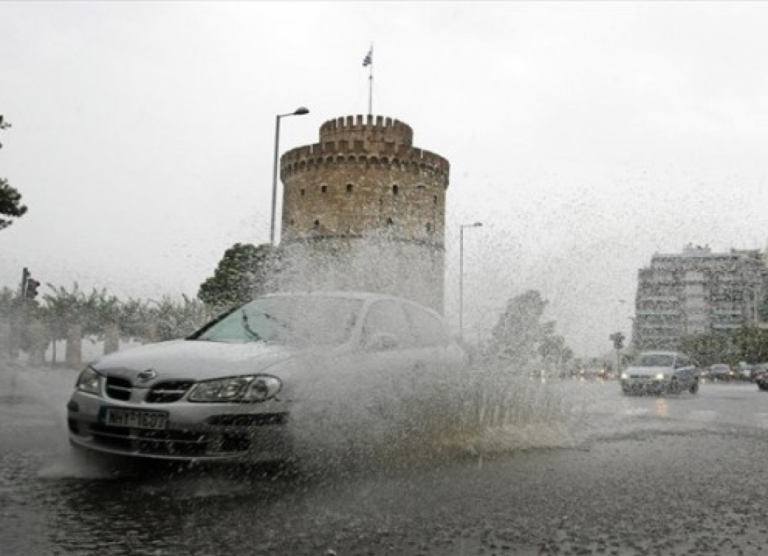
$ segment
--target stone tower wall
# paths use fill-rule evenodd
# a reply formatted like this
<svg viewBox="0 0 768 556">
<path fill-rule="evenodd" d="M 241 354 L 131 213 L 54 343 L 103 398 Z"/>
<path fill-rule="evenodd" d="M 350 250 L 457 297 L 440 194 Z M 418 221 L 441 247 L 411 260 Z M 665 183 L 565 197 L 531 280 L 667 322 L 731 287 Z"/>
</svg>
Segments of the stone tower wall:
<svg viewBox="0 0 768 556">
<path fill-rule="evenodd" d="M 336 262 L 345 265 L 342 273 L 336 266 L 333 272 L 335 285 L 350 283 L 340 288 L 371 289 L 413 297 L 441 311 L 443 306 L 444 236 L 446 193 L 449 177 L 449 162 L 441 156 L 413 146 L 413 132 L 409 126 L 397 120 L 380 117 L 349 116 L 328 121 L 321 126 L 319 143 L 294 149 L 282 155 L 280 168 L 283 184 L 282 240 L 286 247 L 302 245 L 304 259 L 332 254 Z M 355 260 L 359 264 L 362 252 L 368 262 L 364 275 L 349 266 Z M 372 255 L 374 243 L 380 255 L 378 265 Z M 348 257 L 345 263 L 339 260 L 340 256 Z"/>
</svg>

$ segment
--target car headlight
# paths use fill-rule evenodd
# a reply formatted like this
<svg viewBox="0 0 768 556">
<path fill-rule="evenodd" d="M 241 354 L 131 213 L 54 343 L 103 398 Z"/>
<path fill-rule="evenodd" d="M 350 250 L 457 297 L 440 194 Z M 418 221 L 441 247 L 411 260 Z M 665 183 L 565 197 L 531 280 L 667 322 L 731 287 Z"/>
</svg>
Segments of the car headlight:
<svg viewBox="0 0 768 556">
<path fill-rule="evenodd" d="M 193 389 L 189 397 L 189 401 L 194 402 L 223 403 L 238 403 L 259 402 L 267 400 L 273 397 L 280 391 L 282 384 L 278 378 L 267 375 L 249 375 L 199 382 Z"/>
<path fill-rule="evenodd" d="M 667 377 L 668 376 L 664 373 L 658 373 L 655 375 L 655 379 L 658 380 L 665 380 Z"/>
<path fill-rule="evenodd" d="M 622 379 L 629 379 L 629 374 L 626 372 L 621 372 L 620 377 Z"/>
<path fill-rule="evenodd" d="M 89 367 L 87 367 L 78 377 L 76 385 L 77 390 L 88 393 L 95 394 L 100 394 L 100 379 L 101 377 L 96 371 Z"/>
</svg>

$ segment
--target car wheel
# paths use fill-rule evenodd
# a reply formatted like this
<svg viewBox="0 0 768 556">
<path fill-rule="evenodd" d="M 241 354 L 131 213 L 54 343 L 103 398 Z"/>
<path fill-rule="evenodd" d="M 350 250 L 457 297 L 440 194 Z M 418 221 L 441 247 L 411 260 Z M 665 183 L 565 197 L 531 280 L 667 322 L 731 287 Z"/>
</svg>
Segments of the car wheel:
<svg viewBox="0 0 768 556">
<path fill-rule="evenodd" d="M 699 381 L 697 380 L 693 382 L 693 383 L 688 390 L 690 394 L 695 395 L 698 393 L 699 387 Z"/>
<path fill-rule="evenodd" d="M 679 383 L 677 379 L 672 379 L 666 391 L 670 394 L 678 394 L 681 392 L 681 388 Z"/>
<path fill-rule="evenodd" d="M 764 383 L 760 383 L 759 385 L 758 383 L 758 388 L 763 391 L 768 391 L 768 384 Z"/>
</svg>

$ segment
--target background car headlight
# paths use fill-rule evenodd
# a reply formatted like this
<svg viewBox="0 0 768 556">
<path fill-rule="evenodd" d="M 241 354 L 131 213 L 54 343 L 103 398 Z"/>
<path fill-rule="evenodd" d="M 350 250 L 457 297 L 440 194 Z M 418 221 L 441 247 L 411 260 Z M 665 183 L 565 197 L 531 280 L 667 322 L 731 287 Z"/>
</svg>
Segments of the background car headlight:
<svg viewBox="0 0 768 556">
<path fill-rule="evenodd" d="M 270 375 L 251 375 L 247 376 L 233 377 L 200 382 L 196 385 L 189 397 L 189 401 L 194 402 L 225 403 L 230 402 L 234 403 L 241 402 L 259 402 L 267 400 L 273 397 L 280 391 L 282 384 L 280 380 Z"/>
<path fill-rule="evenodd" d="M 621 372 L 620 377 L 621 379 L 625 379 L 625 380 L 629 378 L 629 374 L 626 372 Z"/>
<path fill-rule="evenodd" d="M 658 380 L 663 380 L 667 378 L 667 375 L 664 373 L 657 373 L 654 377 Z"/>
<path fill-rule="evenodd" d="M 100 394 L 100 375 L 88 366 L 79 376 L 76 384 L 76 388 L 81 391 L 93 394 Z"/>
</svg>

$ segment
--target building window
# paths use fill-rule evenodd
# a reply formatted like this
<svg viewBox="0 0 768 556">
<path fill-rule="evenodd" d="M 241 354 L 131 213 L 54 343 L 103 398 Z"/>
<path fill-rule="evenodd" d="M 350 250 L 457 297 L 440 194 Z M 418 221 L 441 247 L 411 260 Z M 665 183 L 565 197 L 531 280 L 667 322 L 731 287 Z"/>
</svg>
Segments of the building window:
<svg viewBox="0 0 768 556">
<path fill-rule="evenodd" d="M 303 197 L 305 196 L 305 190 L 306 189 L 302 188 L 300 190 L 300 196 Z"/>
<path fill-rule="evenodd" d="M 348 196 L 352 194 L 353 190 L 353 184 L 349 183 L 346 186 L 346 192 Z"/>
<path fill-rule="evenodd" d="M 320 222 L 319 220 L 315 220 L 314 223 L 314 227 L 315 229 L 319 229 L 320 227 Z"/>
<path fill-rule="evenodd" d="M 391 226 L 393 225 L 393 221 L 392 218 L 388 218 L 387 221 L 387 226 Z"/>
<path fill-rule="evenodd" d="M 438 203 L 438 197 L 436 194 L 433 199 L 433 202 L 436 206 Z"/>
<path fill-rule="evenodd" d="M 426 231 L 427 233 L 431 233 L 431 223 L 426 223 Z"/>
<path fill-rule="evenodd" d="M 399 194 L 399 186 L 397 185 L 393 185 L 392 188 L 392 192 L 393 196 L 398 196 Z"/>
<path fill-rule="evenodd" d="M 326 192 L 327 194 L 328 187 L 326 185 L 322 185 L 321 188 L 321 193 L 325 194 Z"/>
</svg>

